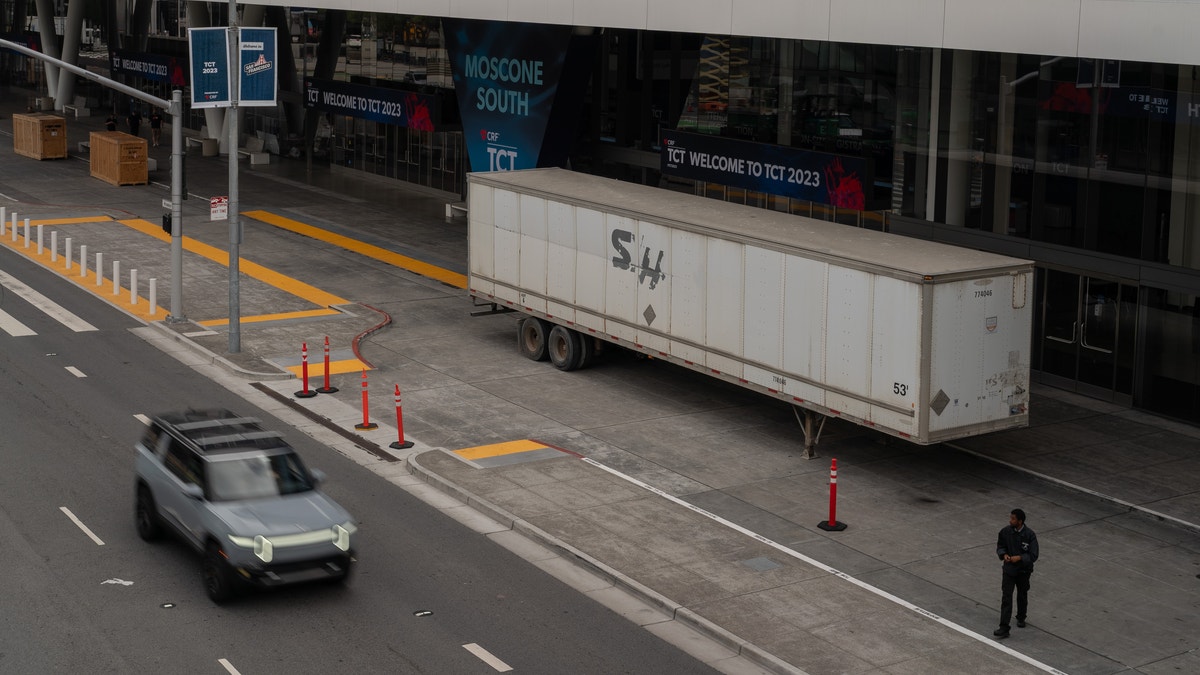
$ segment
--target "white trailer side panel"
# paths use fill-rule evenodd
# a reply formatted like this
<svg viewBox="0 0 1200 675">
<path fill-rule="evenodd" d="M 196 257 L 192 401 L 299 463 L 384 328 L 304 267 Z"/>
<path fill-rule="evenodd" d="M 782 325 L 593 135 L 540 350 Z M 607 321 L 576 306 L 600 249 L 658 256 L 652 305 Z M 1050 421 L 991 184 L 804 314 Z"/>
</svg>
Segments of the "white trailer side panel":
<svg viewBox="0 0 1200 675">
<path fill-rule="evenodd" d="M 495 285 L 492 280 L 495 274 L 494 261 L 494 233 L 493 202 L 495 189 L 489 186 L 475 185 L 469 192 L 469 204 L 470 222 L 468 232 L 470 283 L 471 288 L 487 296 L 494 295 Z"/>
<path fill-rule="evenodd" d="M 519 202 L 516 193 L 505 190 L 494 190 L 494 214 L 496 222 L 494 244 L 495 258 L 496 297 L 524 306 L 521 295 L 516 289 L 520 289 L 520 227 Z"/>
<path fill-rule="evenodd" d="M 862 398 L 870 393 L 870 365 L 872 357 L 872 285 L 873 277 L 870 273 L 831 265 L 828 270 L 828 290 L 829 298 L 826 345 L 826 383 L 831 387 L 826 396 L 826 404 L 830 409 L 864 419 L 869 416 L 869 405 Z"/>
<path fill-rule="evenodd" d="M 639 328 L 636 338 L 637 343 L 658 352 L 669 353 L 671 328 L 671 297 L 672 275 L 668 272 L 671 268 L 671 229 L 649 221 L 638 221 L 638 244 L 643 253 L 640 260 L 638 277 L 637 322 Z"/>
<path fill-rule="evenodd" d="M 1007 417 L 1026 415 L 1028 404 L 1028 382 L 1031 319 L 1028 277 L 1026 273 L 997 275 L 993 277 L 935 285 L 934 290 L 929 430 L 931 438 L 940 432 L 986 425 L 1003 425 Z"/>
<path fill-rule="evenodd" d="M 869 419 L 873 422 L 909 434 L 917 433 L 915 412 L 921 395 L 920 382 L 921 340 L 920 318 L 922 313 L 920 288 L 917 284 L 888 277 L 876 276 L 874 280 L 871 390 L 870 396 L 873 401 L 894 406 L 901 410 L 895 410 L 884 405 L 872 405 Z"/>
<path fill-rule="evenodd" d="M 540 312 L 547 312 L 547 303 L 545 297 L 547 290 L 547 253 L 548 239 L 546 213 L 546 199 L 529 195 L 520 195 L 518 201 L 520 232 L 520 286 L 526 293 L 523 304 L 530 309 Z"/>
<path fill-rule="evenodd" d="M 776 391 L 782 390 L 783 338 L 784 307 L 783 303 L 784 285 L 784 254 L 777 251 L 747 246 L 746 250 L 744 335 L 745 357 L 748 362 L 744 369 L 744 377 L 748 381 Z M 756 366 L 751 363 L 758 363 L 765 367 Z"/>
<path fill-rule="evenodd" d="M 784 263 L 784 317 L 783 328 L 786 338 L 783 344 L 783 370 L 803 379 L 790 378 L 782 390 L 804 402 L 825 406 L 825 390 L 813 383 L 825 382 L 825 349 L 828 293 L 827 288 L 828 263 L 788 254 Z"/>
<path fill-rule="evenodd" d="M 739 243 L 713 237 L 706 237 L 707 297 L 705 324 L 706 342 L 710 350 L 707 359 L 707 366 L 711 369 L 738 378 L 743 376 L 742 354 L 744 281 L 744 256 L 745 246 Z"/>
<path fill-rule="evenodd" d="M 599 211 L 582 207 L 575 207 L 577 253 L 575 258 L 576 276 L 576 301 L 579 307 L 576 313 L 576 321 L 596 331 L 604 331 L 603 315 L 605 306 L 605 290 L 607 271 L 611 266 L 608 241 L 606 235 L 604 214 Z"/>
<path fill-rule="evenodd" d="M 547 201 L 546 209 L 548 241 L 547 250 L 547 291 L 549 298 L 547 305 L 547 313 L 570 322 L 576 322 L 576 312 L 574 306 L 576 299 L 576 260 L 577 256 L 576 239 L 575 209 L 570 205 L 555 201 Z"/>
<path fill-rule="evenodd" d="M 604 330 L 610 335 L 631 342 L 636 341 L 637 306 L 638 248 L 637 220 L 613 214 L 606 214 L 606 231 L 610 233 L 610 240 L 615 251 L 612 260 L 612 266 L 605 285 L 605 313 L 607 317 Z"/>
<path fill-rule="evenodd" d="M 671 317 L 672 337 L 670 353 L 686 361 L 703 366 L 707 364 L 706 353 L 703 348 L 705 337 L 705 314 L 704 309 L 707 305 L 706 236 L 676 229 L 671 232 L 671 264 L 668 270 L 672 277 L 671 296 Z"/>
</svg>

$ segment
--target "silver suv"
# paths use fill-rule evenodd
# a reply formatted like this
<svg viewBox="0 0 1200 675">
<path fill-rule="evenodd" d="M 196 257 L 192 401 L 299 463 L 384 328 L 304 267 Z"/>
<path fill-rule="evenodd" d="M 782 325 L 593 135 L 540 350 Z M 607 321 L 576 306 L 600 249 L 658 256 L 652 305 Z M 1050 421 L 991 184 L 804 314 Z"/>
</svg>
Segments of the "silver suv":
<svg viewBox="0 0 1200 675">
<path fill-rule="evenodd" d="M 350 575 L 354 552 L 351 541 L 357 528 L 350 514 L 315 487 L 325 477 L 319 470 L 309 470 L 279 433 L 264 430 L 256 418 L 240 417 L 226 410 L 202 410 L 153 416 L 145 434 L 136 447 L 136 526 L 142 540 L 156 540 L 166 525 L 203 556 L 203 583 L 210 598 L 217 603 L 231 599 L 242 585 L 272 586 L 322 579 L 345 581 Z"/>
</svg>

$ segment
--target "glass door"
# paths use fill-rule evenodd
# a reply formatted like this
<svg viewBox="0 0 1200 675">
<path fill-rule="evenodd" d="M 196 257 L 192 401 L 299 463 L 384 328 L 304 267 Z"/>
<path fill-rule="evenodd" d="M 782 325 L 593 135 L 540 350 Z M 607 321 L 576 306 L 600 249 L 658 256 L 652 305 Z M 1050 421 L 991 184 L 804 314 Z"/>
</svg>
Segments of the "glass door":
<svg viewBox="0 0 1200 675">
<path fill-rule="evenodd" d="M 1045 270 L 1043 278 L 1041 336 L 1041 378 L 1049 384 L 1109 401 L 1130 403 L 1132 399 L 1132 364 L 1137 307 L 1136 287 L 1111 279 L 1092 277 L 1056 270 Z"/>
</svg>

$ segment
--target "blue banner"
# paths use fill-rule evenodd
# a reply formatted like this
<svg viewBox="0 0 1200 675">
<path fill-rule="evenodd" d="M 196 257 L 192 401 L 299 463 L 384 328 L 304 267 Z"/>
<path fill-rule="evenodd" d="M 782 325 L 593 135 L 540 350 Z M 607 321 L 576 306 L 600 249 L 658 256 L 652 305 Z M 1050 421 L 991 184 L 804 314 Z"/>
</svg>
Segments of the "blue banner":
<svg viewBox="0 0 1200 675">
<path fill-rule="evenodd" d="M 342 81 L 311 79 L 305 81 L 305 107 L 332 113 L 406 127 L 422 131 L 436 131 L 434 120 L 440 119 L 440 101 L 438 97 L 414 92 L 355 84 Z"/>
<path fill-rule="evenodd" d="M 570 26 L 561 26 L 445 19 L 443 23 L 472 171 L 516 170 L 540 166 L 539 160 L 572 30 Z"/>
<path fill-rule="evenodd" d="M 277 101 L 277 89 L 278 73 L 276 29 L 272 28 L 239 28 L 239 106 L 275 106 Z"/>
<path fill-rule="evenodd" d="M 191 92 L 191 104 L 193 108 L 226 107 L 231 106 L 231 92 L 230 83 L 228 29 L 223 27 L 216 28 L 189 28 L 189 56 L 192 87 Z"/>
<path fill-rule="evenodd" d="M 872 184 L 870 162 L 864 158 L 802 150 L 784 146 L 742 141 L 720 137 L 668 130 L 663 132 L 663 146 L 661 156 L 661 171 L 665 174 L 833 205 L 842 208 L 861 210 L 866 208 L 866 192 Z"/>
<path fill-rule="evenodd" d="M 177 57 L 137 52 L 126 50 L 112 50 L 109 55 L 110 59 L 110 72 L 115 73 L 121 73 L 139 76 L 151 81 L 166 82 L 174 86 L 186 86 L 186 74 L 183 66 Z"/>
</svg>

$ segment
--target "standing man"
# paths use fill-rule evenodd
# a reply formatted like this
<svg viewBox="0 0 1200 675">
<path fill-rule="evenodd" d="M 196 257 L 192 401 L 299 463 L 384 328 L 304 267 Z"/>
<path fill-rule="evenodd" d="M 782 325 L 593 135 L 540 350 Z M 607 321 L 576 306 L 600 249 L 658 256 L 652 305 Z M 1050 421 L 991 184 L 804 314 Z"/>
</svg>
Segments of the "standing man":
<svg viewBox="0 0 1200 675">
<path fill-rule="evenodd" d="M 152 108 L 149 117 L 152 139 L 152 146 L 160 146 L 162 123 L 163 119 L 159 108 Z"/>
<path fill-rule="evenodd" d="M 1010 524 L 999 532 L 997 544 L 997 555 L 1003 562 L 1002 600 L 1000 626 L 993 634 L 1002 639 L 1009 636 L 1012 611 L 1012 594 L 1015 587 L 1017 594 L 1017 627 L 1025 627 L 1026 623 L 1030 577 L 1039 554 L 1038 542 L 1034 531 L 1025 525 L 1025 512 L 1017 507 L 1010 512 Z"/>
<path fill-rule="evenodd" d="M 141 113 L 136 106 L 134 106 L 127 117 L 127 121 L 130 132 L 133 136 L 138 136 L 142 119 Z"/>
</svg>

